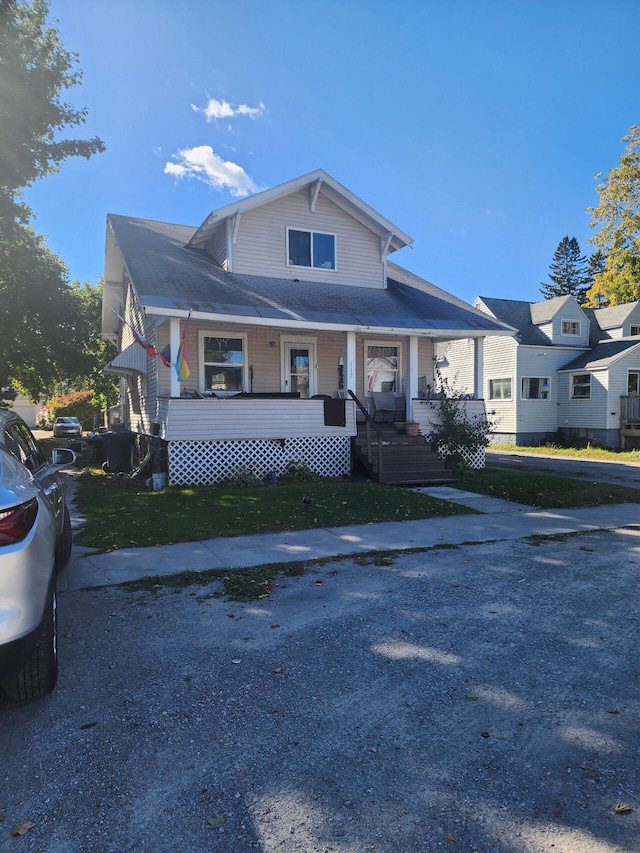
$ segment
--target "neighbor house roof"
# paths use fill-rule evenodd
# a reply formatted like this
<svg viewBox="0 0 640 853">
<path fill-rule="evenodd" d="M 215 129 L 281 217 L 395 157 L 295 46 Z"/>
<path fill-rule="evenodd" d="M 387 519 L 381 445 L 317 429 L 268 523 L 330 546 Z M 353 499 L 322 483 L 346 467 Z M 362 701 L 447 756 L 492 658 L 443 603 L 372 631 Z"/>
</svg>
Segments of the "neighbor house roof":
<svg viewBox="0 0 640 853">
<path fill-rule="evenodd" d="M 448 336 L 471 337 L 489 334 L 511 334 L 510 328 L 394 264 L 388 264 L 388 285 L 386 289 L 348 286 L 329 282 L 323 283 L 228 273 L 203 251 L 192 247 L 190 241 L 197 228 L 109 214 L 108 224 L 114 244 L 118 248 L 125 270 L 142 306 L 149 314 L 183 316 L 191 312 L 194 318 L 262 325 L 273 324 L 293 327 L 303 325 L 319 328 L 366 329 L 433 335 L 446 330 Z M 112 281 L 119 280 L 115 268 Z"/>
<path fill-rule="evenodd" d="M 561 368 L 558 372 L 581 370 L 589 370 L 606 369 L 619 358 L 635 348 L 640 349 L 640 340 L 627 338 L 601 342 L 593 349 L 582 354 Z"/>
<path fill-rule="evenodd" d="M 531 313 L 531 303 L 525 301 L 500 299 L 485 297 L 478 297 L 491 313 L 499 320 L 517 330 L 516 341 L 524 345 L 550 346 L 552 341 L 533 323 Z"/>
</svg>

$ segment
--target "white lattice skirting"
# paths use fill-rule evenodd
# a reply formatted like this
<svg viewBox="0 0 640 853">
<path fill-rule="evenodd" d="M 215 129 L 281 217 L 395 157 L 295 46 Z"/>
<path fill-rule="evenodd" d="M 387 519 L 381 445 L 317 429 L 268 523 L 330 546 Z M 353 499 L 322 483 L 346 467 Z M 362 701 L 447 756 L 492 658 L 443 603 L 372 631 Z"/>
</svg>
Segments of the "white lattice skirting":
<svg viewBox="0 0 640 853">
<path fill-rule="evenodd" d="M 481 447 L 474 450 L 468 449 L 463 447 L 459 447 L 458 450 L 461 456 L 471 469 L 476 470 L 485 469 L 486 457 L 485 448 Z M 446 451 L 439 447 L 438 452 L 439 457 L 443 459 L 447 456 Z"/>
<path fill-rule="evenodd" d="M 168 443 L 168 457 L 169 485 L 211 485 L 220 483 L 232 477 L 239 468 L 249 467 L 257 477 L 262 478 L 274 471 L 279 475 L 285 472 L 289 463 L 304 464 L 317 474 L 326 477 L 338 477 L 350 475 L 350 437 L 313 437 L 277 440 L 212 441 L 172 441 Z"/>
</svg>

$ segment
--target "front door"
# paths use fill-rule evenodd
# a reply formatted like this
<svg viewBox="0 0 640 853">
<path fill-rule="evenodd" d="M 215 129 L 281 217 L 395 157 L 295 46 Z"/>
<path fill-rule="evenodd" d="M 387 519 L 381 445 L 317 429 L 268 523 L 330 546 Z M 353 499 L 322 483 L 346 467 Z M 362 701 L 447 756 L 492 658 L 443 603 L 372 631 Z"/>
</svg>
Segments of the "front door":
<svg viewBox="0 0 640 853">
<path fill-rule="evenodd" d="M 292 393 L 298 392 L 301 398 L 308 398 L 316 394 L 316 371 L 315 342 L 300 340 L 298 341 L 287 341 L 284 345 L 284 391 Z"/>
</svg>

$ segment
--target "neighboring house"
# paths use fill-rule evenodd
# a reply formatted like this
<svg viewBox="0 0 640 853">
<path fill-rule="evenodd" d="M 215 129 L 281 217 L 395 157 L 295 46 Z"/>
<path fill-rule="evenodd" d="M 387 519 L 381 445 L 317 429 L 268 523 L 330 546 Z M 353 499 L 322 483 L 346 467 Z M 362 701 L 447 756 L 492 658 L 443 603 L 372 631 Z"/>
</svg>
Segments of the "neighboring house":
<svg viewBox="0 0 640 853">
<path fill-rule="evenodd" d="M 18 397 L 10 403 L 9 408 L 16 412 L 27 424 L 32 429 L 36 428 L 36 422 L 37 416 L 43 407 L 43 402 L 35 403 L 28 397 Z"/>
<path fill-rule="evenodd" d="M 357 408 L 349 391 L 373 414 L 372 392 L 390 390 L 406 401 L 407 417 L 418 417 L 420 390 L 434 383 L 434 343 L 442 338 L 472 338 L 479 352 L 485 336 L 509 334 L 509 327 L 387 260 L 390 254 L 412 244 L 411 238 L 324 172 L 319 170 L 212 212 L 199 227 L 108 215 L 102 324 L 103 336 L 115 343 L 120 352 L 105 370 L 120 377 L 120 418 L 129 428 L 166 449 L 169 484 L 220 482 L 247 464 L 260 476 L 285 470 L 289 462 L 303 463 L 324 476 L 349 474 L 351 438 L 357 433 Z M 175 364 L 183 341 L 191 374 L 181 382 Z M 167 359 L 151 356 L 136 340 L 134 330 Z M 482 359 L 477 362 L 477 382 L 480 389 Z"/>
<path fill-rule="evenodd" d="M 581 308 L 570 295 L 535 303 L 479 297 L 474 302 L 475 307 L 517 329 L 515 337 L 494 337 L 487 339 L 484 349 L 484 396 L 497 421 L 493 441 L 523 445 L 536 444 L 558 431 L 568 437 L 593 442 L 615 449 L 637 437 L 640 424 L 640 302 L 600 309 Z M 457 341 L 438 345 L 437 354 L 441 376 L 465 389 L 473 362 L 469 354 L 470 342 Z"/>
</svg>

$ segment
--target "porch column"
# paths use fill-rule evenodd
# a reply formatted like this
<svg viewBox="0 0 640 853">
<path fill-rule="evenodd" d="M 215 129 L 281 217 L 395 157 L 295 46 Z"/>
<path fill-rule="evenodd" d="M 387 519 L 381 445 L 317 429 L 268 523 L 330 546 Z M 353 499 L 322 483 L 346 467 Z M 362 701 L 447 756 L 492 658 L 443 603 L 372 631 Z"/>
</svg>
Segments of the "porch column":
<svg viewBox="0 0 640 853">
<path fill-rule="evenodd" d="M 413 409 L 412 400 L 418 397 L 418 336 L 409 336 L 407 372 L 406 407 L 406 419 L 410 421 L 413 417 Z"/>
<path fill-rule="evenodd" d="M 180 397 L 180 383 L 175 366 L 175 362 L 180 344 L 180 318 L 171 316 L 169 330 L 170 354 L 171 365 L 170 368 L 170 397 Z"/>
<path fill-rule="evenodd" d="M 482 399 L 484 395 L 483 389 L 484 375 L 483 371 L 484 345 L 484 337 L 474 339 L 474 397 L 477 399 Z"/>
<path fill-rule="evenodd" d="M 345 335 L 345 363 L 344 367 L 345 373 L 345 391 L 351 390 L 357 395 L 356 378 L 356 332 L 347 332 Z"/>
</svg>

